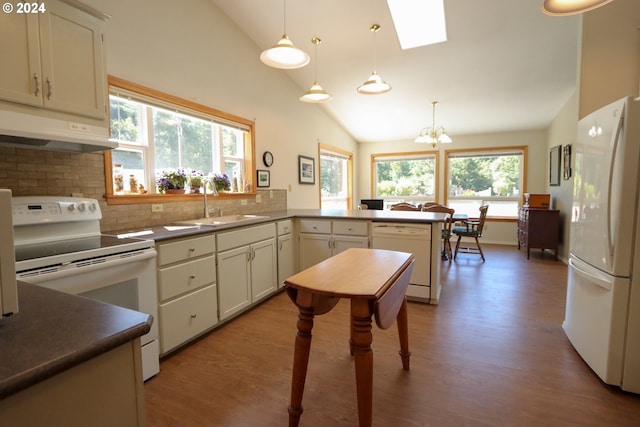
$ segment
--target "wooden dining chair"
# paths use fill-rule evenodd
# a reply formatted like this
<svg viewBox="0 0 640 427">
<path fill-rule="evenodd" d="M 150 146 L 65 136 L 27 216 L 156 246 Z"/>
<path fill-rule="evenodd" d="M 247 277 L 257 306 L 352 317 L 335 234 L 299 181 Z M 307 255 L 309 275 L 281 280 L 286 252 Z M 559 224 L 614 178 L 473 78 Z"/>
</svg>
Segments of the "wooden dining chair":
<svg viewBox="0 0 640 427">
<path fill-rule="evenodd" d="M 426 210 L 432 206 L 443 206 L 436 202 L 425 202 L 422 206 L 423 211 Z"/>
<path fill-rule="evenodd" d="M 455 260 L 460 249 L 466 253 L 479 253 L 484 263 L 485 259 L 478 239 L 482 237 L 482 233 L 488 209 L 488 205 L 484 205 L 479 207 L 480 214 L 479 218 L 466 220 L 463 222 L 463 226 L 453 228 L 452 232 L 458 236 L 454 255 Z M 473 238 L 475 241 L 476 247 L 460 247 L 460 242 L 463 237 Z"/>
<path fill-rule="evenodd" d="M 423 210 L 421 205 L 417 205 L 417 206 L 410 203 L 404 202 L 400 202 L 395 204 L 390 207 L 390 210 L 394 210 L 413 211 L 419 211 Z"/>
<path fill-rule="evenodd" d="M 437 204 L 422 208 L 424 212 L 439 212 L 449 214 L 442 226 L 442 233 L 441 233 L 443 242 L 442 259 L 448 259 L 451 264 L 452 258 L 452 249 L 450 241 L 450 238 L 452 234 L 452 226 L 455 221 L 453 217 L 455 210 L 439 204 Z"/>
</svg>

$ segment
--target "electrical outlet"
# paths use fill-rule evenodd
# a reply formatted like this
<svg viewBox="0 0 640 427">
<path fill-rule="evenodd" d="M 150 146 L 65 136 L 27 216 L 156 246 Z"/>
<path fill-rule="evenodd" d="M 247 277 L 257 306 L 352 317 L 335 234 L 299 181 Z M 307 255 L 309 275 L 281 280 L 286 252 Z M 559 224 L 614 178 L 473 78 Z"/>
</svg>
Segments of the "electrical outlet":
<svg viewBox="0 0 640 427">
<path fill-rule="evenodd" d="M 256 197 L 255 202 L 257 203 L 261 203 L 262 201 L 261 194 L 257 194 Z"/>
<path fill-rule="evenodd" d="M 163 212 L 163 205 L 161 204 L 152 204 L 151 207 L 151 211 L 155 213 L 158 212 Z"/>
<path fill-rule="evenodd" d="M 246 206 L 247 204 L 247 199 L 241 199 L 241 204 L 242 206 Z"/>
</svg>

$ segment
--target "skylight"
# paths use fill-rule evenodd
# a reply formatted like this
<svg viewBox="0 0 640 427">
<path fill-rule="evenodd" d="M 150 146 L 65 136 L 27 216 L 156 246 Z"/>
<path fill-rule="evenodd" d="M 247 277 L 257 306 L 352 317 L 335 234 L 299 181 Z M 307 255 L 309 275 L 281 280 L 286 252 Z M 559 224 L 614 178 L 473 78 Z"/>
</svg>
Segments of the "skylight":
<svg viewBox="0 0 640 427">
<path fill-rule="evenodd" d="M 402 50 L 443 42 L 447 40 L 443 0 L 387 0 L 387 2 Z"/>
</svg>

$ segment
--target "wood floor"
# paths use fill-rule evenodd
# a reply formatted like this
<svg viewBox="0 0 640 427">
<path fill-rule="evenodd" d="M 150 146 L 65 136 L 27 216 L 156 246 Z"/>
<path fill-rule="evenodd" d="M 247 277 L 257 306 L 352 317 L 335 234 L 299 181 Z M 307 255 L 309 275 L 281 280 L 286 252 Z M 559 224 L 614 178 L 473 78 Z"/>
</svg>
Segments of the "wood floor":
<svg viewBox="0 0 640 427">
<path fill-rule="evenodd" d="M 487 262 L 482 264 L 478 255 L 459 254 L 457 262 L 442 262 L 443 288 L 439 306 L 409 303 L 411 371 L 402 371 L 396 329 L 381 330 L 374 327 L 373 349 L 374 359 L 373 425 L 377 427 L 454 426 L 640 426 L 640 397 L 603 384 L 573 350 L 562 330 L 567 270 L 565 265 L 535 250 L 529 261 L 516 248 L 484 245 Z M 286 426 L 297 312 L 284 293 L 280 293 L 252 311 L 218 329 L 162 362 L 160 373 L 145 384 L 147 427 L 191 427 L 218 426 L 233 427 Z M 348 346 L 348 303 L 342 302 L 329 314 L 316 317 L 300 427 L 357 426 L 353 363 Z"/>
</svg>

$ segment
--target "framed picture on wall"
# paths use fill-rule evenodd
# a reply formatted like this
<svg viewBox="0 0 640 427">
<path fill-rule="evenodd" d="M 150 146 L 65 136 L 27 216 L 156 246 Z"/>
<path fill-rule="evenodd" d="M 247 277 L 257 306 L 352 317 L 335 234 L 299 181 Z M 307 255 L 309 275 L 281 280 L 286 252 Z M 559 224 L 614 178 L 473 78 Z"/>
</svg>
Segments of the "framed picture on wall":
<svg viewBox="0 0 640 427">
<path fill-rule="evenodd" d="M 269 187 L 270 185 L 270 171 L 264 170 L 257 170 L 257 187 L 261 188 L 262 187 Z"/>
<path fill-rule="evenodd" d="M 298 158 L 299 162 L 298 166 L 299 172 L 299 184 L 315 184 L 315 158 L 299 155 Z"/>
<path fill-rule="evenodd" d="M 559 186 L 560 184 L 561 148 L 561 144 L 550 149 L 549 162 L 549 186 Z"/>
</svg>

